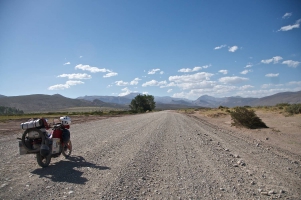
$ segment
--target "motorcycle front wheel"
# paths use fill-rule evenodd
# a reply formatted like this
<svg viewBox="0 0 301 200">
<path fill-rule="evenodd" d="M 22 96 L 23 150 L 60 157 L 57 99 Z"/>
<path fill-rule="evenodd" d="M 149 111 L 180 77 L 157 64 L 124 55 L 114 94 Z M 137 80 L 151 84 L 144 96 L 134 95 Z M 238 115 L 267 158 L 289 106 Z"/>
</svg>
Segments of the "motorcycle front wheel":
<svg viewBox="0 0 301 200">
<path fill-rule="evenodd" d="M 69 157 L 71 155 L 72 149 L 72 144 L 70 139 L 68 142 L 63 144 L 62 149 L 62 153 L 65 158 Z"/>
<path fill-rule="evenodd" d="M 47 156 L 46 157 L 41 155 L 42 154 L 38 153 L 36 154 L 37 160 L 37 161 L 39 165 L 40 166 L 44 168 L 48 166 L 49 166 L 51 159 L 51 154 L 50 154 Z"/>
</svg>

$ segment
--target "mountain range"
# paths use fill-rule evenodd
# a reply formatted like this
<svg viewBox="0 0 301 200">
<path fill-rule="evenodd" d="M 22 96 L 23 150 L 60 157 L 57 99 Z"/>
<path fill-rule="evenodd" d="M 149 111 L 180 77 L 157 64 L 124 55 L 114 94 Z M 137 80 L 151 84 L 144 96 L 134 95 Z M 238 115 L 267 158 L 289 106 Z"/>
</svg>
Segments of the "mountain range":
<svg viewBox="0 0 301 200">
<path fill-rule="evenodd" d="M 253 98 L 251 97 L 245 98 L 237 96 L 235 97 L 228 97 L 218 98 L 207 95 L 200 96 L 197 100 L 190 100 L 183 98 L 175 98 L 167 96 L 161 97 L 155 96 L 154 99 L 157 105 L 158 104 L 179 105 L 183 106 L 192 107 L 212 107 L 212 108 L 220 106 L 234 107 L 237 106 L 271 106 L 275 105 L 279 103 L 287 103 L 292 104 L 297 103 L 301 103 L 301 91 L 296 92 L 284 92 L 261 98 Z M 88 96 L 78 97 L 77 99 L 92 101 L 96 99 L 109 103 L 124 104 L 130 104 L 131 100 L 140 93 L 132 93 L 128 95 L 116 97 L 112 96 Z"/>
<path fill-rule="evenodd" d="M 0 95 L 0 106 L 13 107 L 22 110 L 26 113 L 31 112 L 44 112 L 59 111 L 70 108 L 79 107 L 105 107 L 123 109 L 129 109 L 128 106 L 133 98 L 140 93 L 132 93 L 125 96 L 84 96 L 76 98 L 77 99 L 68 98 L 58 94 L 52 95 L 37 94 L 20 96 L 8 96 Z M 161 97 L 154 96 L 157 109 L 175 109 L 186 108 L 209 107 L 213 108 L 220 106 L 234 107 L 237 106 L 273 106 L 280 103 L 287 103 L 292 104 L 297 103 L 301 103 L 301 91 L 296 92 L 283 92 L 261 98 L 245 98 L 237 96 L 235 97 L 228 97 L 218 98 L 206 95 L 201 96 L 195 100 L 190 100 L 183 98 L 175 98 L 167 96 Z"/>
</svg>

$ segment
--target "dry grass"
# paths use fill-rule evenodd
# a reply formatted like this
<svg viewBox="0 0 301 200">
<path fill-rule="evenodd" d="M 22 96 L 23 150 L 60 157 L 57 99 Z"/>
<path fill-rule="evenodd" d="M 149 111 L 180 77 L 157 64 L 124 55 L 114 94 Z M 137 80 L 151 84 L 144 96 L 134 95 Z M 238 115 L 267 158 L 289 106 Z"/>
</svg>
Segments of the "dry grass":
<svg viewBox="0 0 301 200">
<path fill-rule="evenodd" d="M 225 117 L 229 115 L 229 112 L 226 111 L 226 109 L 221 109 L 215 108 L 213 109 L 201 109 L 199 112 L 199 114 L 201 114 L 208 117 L 212 118 Z"/>
</svg>

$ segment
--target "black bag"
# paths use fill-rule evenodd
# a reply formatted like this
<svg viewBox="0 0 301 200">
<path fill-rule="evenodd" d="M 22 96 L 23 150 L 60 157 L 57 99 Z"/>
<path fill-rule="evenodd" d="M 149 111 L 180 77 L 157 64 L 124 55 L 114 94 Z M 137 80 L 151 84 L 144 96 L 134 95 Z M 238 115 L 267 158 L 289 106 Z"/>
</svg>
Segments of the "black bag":
<svg viewBox="0 0 301 200">
<path fill-rule="evenodd" d="M 70 139 L 70 131 L 67 129 L 63 129 L 62 132 L 62 139 L 64 143 L 67 143 Z"/>
</svg>

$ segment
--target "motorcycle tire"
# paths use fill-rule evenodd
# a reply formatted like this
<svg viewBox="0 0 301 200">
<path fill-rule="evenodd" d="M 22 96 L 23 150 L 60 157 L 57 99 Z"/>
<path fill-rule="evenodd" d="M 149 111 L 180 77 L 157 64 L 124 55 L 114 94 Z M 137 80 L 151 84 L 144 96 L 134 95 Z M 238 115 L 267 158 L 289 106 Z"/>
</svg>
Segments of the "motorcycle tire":
<svg viewBox="0 0 301 200">
<path fill-rule="evenodd" d="M 27 141 L 31 141 L 29 143 L 33 141 L 26 138 L 28 138 L 28 133 L 32 131 L 38 132 L 40 136 L 42 139 L 42 143 L 44 143 L 45 137 L 45 136 L 42 131 L 36 128 L 29 128 L 31 129 L 26 129 L 23 134 L 22 136 L 22 140 L 21 140 L 23 145 L 27 150 L 30 153 L 36 153 L 40 151 L 40 148 L 34 149 L 30 146 L 30 144 L 29 146 Z"/>
<path fill-rule="evenodd" d="M 62 147 L 62 153 L 65 158 L 69 157 L 71 155 L 72 149 L 72 144 L 70 139 L 66 144 L 65 142 L 63 146 Z"/>
<path fill-rule="evenodd" d="M 48 166 L 49 166 L 51 159 L 51 154 L 49 154 L 49 155 L 45 157 L 43 156 L 39 153 L 36 154 L 38 164 L 43 168 L 47 167 Z"/>
</svg>

